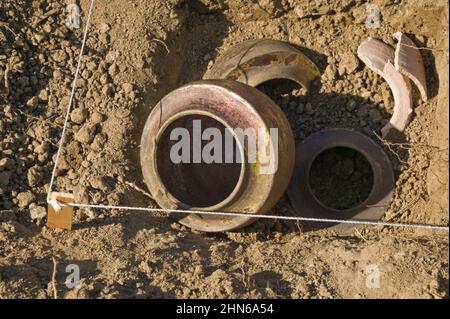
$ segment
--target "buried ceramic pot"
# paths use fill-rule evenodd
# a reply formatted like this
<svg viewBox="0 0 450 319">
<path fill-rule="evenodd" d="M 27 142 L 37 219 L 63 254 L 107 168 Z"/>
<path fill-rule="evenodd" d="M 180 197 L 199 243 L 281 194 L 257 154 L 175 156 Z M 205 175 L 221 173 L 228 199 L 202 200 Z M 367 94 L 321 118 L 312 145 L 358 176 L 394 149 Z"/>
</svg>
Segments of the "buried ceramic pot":
<svg viewBox="0 0 450 319">
<path fill-rule="evenodd" d="M 320 72 L 316 66 L 310 59 L 297 49 L 291 45 L 283 41 L 268 39 L 257 39 L 242 42 L 231 47 L 220 56 L 211 68 L 204 74 L 204 79 L 228 79 L 242 82 L 254 87 L 266 81 L 277 79 L 287 79 L 295 82 L 301 85 L 307 90 L 309 90 L 311 82 L 320 76 Z"/>
<path fill-rule="evenodd" d="M 174 214 L 181 224 L 201 231 L 216 232 L 232 230 L 247 225 L 255 220 L 251 214 L 265 214 L 275 205 L 286 189 L 293 171 L 295 147 L 293 135 L 287 119 L 279 107 L 268 97 L 254 88 L 242 83 L 228 80 L 207 80 L 188 84 L 169 93 L 155 106 L 148 118 L 142 134 L 140 157 L 144 179 L 154 199 L 162 208 L 213 211 L 238 212 L 248 213 L 250 217 L 234 217 L 191 214 Z"/>
<path fill-rule="evenodd" d="M 296 147 L 296 161 L 293 176 L 287 191 L 291 204 L 298 215 L 306 218 L 321 219 L 334 219 L 337 223 L 320 223 L 316 220 L 313 227 L 317 228 L 332 228 L 336 230 L 353 229 L 356 225 L 337 222 L 340 220 L 379 221 L 386 211 L 392 198 L 395 185 L 394 174 L 389 158 L 377 143 L 363 134 L 349 129 L 336 128 L 323 130 L 310 135 Z M 370 167 L 373 178 L 371 190 L 367 197 L 357 204 L 349 208 L 336 209 L 328 206 L 317 197 L 311 185 L 311 172 L 313 164 L 318 157 L 325 152 L 337 148 L 344 148 L 353 150 L 365 159 Z M 333 160 L 327 165 L 332 165 L 334 173 L 341 171 L 346 171 L 356 176 L 354 172 L 354 161 L 348 162 L 339 168 L 340 163 Z M 330 191 L 335 191 L 329 186 L 335 177 L 331 176 L 322 186 L 329 187 Z M 347 175 L 345 179 L 351 179 Z M 362 176 L 358 178 L 368 178 Z"/>
</svg>

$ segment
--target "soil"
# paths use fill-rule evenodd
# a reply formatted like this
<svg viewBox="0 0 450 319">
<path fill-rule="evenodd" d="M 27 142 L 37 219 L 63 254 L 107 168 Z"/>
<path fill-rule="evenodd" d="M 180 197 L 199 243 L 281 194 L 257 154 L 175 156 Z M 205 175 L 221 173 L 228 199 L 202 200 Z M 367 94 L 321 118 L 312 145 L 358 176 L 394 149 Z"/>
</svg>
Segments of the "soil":
<svg viewBox="0 0 450 319">
<path fill-rule="evenodd" d="M 338 147 L 323 152 L 317 156 L 312 165 L 310 172 L 310 186 L 314 195 L 324 206 L 339 210 L 351 209 L 359 205 L 368 198 L 373 187 L 373 172 L 368 160 L 360 153 L 350 148 Z"/>
<path fill-rule="evenodd" d="M 286 81 L 272 81 L 258 87 L 275 100 L 289 118 L 297 143 L 323 128 L 346 127 L 363 132 L 382 145 L 392 161 L 396 182 L 393 198 L 383 217 L 383 221 L 448 225 L 448 9 L 446 1 L 376 0 L 382 15 L 380 28 L 366 28 L 366 2 L 358 0 L 332 1 L 316 0 L 313 5 L 294 0 L 206 0 L 95 1 L 90 30 L 56 178 L 56 190 L 75 193 L 77 202 L 142 207 L 156 207 L 142 180 L 139 161 L 139 142 L 144 123 L 151 109 L 164 95 L 183 84 L 200 79 L 221 53 L 232 45 L 248 39 L 269 38 L 291 42 L 317 64 L 322 75 L 308 93 Z M 45 226 L 46 198 L 82 38 L 82 28 L 71 30 L 65 25 L 64 7 L 73 0 L 9 0 L 0 2 L 0 185 L 0 298 L 53 298 L 52 273 L 56 273 L 57 298 L 165 298 L 170 297 L 269 298 L 448 298 L 448 231 L 370 227 L 353 228 L 338 233 L 288 221 L 261 220 L 239 231 L 217 234 L 198 233 L 174 222 L 165 214 L 115 210 L 75 209 L 73 231 L 54 230 Z M 407 32 L 422 50 L 427 76 L 430 100 L 422 102 L 414 91 L 414 117 L 404 133 L 393 133 L 386 142 L 374 135 L 388 120 L 393 109 L 393 99 L 387 83 L 363 65 L 356 56 L 357 46 L 370 35 L 394 46 L 393 34 L 397 31 Z M 70 290 L 65 284 L 69 264 L 80 266 L 81 284 Z M 296 215 L 285 195 L 270 214 Z M 368 271 L 375 266 L 379 271 L 379 289 L 367 284 Z M 88 0 L 80 0 L 82 25 L 86 23 Z"/>
</svg>

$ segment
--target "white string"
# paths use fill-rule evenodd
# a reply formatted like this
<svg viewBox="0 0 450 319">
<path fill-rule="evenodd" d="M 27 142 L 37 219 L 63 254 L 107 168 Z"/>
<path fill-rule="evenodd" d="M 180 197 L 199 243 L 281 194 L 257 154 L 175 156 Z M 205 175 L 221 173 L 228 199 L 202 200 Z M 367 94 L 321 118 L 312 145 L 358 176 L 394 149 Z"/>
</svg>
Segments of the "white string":
<svg viewBox="0 0 450 319">
<path fill-rule="evenodd" d="M 444 226 L 423 224 L 401 223 L 396 223 L 375 221 L 353 220 L 326 219 L 322 218 L 315 218 L 291 216 L 285 216 L 269 215 L 245 213 L 230 212 L 208 211 L 186 210 L 173 209 L 153 208 L 139 207 L 119 206 L 103 205 L 89 204 L 69 203 L 65 204 L 61 203 L 61 206 L 66 206 L 84 208 L 114 209 L 121 210 L 131 210 L 155 212 L 178 213 L 205 215 L 213 215 L 233 217 L 246 217 L 268 219 L 290 220 L 295 221 L 323 222 L 326 223 L 336 223 L 360 225 L 369 225 L 393 227 L 414 228 L 418 228 L 436 230 L 449 231 L 449 226 Z"/>
<path fill-rule="evenodd" d="M 51 194 L 57 167 L 59 160 L 63 143 L 65 138 L 65 133 L 68 121 L 71 108 L 75 93 L 76 87 L 76 81 L 77 81 L 81 65 L 81 62 L 84 51 L 87 38 L 88 30 L 89 30 L 90 20 L 93 8 L 94 0 L 91 0 L 90 3 L 88 15 L 87 17 L 85 29 L 79 56 L 72 86 L 66 114 L 65 117 L 64 125 L 62 130 L 61 137 L 56 155 L 55 162 L 52 173 L 51 177 L 48 191 L 47 196 L 47 203 L 50 199 L 50 194 Z"/>
<path fill-rule="evenodd" d="M 392 227 L 417 228 L 448 231 L 450 227 L 446 226 L 419 224 L 411 224 L 395 223 L 374 221 L 352 220 L 327 219 L 290 216 L 281 216 L 231 212 L 224 212 L 202 211 L 155 208 L 120 206 L 81 204 L 75 203 L 59 203 L 63 206 L 86 208 L 113 209 L 124 210 L 131 210 L 155 212 L 177 213 L 207 215 L 215 215 L 233 217 L 246 217 L 268 219 L 273 219 L 299 221 L 334 223 L 361 225 L 371 225 Z M 90 20 L 93 8 L 94 0 L 91 0 L 79 56 L 73 82 L 72 87 L 60 140 L 50 181 L 47 197 L 47 202 L 49 202 L 54 182 L 56 171 L 65 137 L 65 133 L 76 88 L 76 84 L 81 66 L 81 62 L 84 51 L 90 24 Z"/>
</svg>

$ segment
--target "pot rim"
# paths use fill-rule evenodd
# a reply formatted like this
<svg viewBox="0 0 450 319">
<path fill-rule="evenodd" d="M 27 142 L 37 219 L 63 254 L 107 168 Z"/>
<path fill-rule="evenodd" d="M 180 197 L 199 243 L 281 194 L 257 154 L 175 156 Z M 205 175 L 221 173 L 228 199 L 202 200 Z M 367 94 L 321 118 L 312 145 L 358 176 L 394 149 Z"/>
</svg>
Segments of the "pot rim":
<svg viewBox="0 0 450 319">
<path fill-rule="evenodd" d="M 213 211 L 218 210 L 224 207 L 234 200 L 238 193 L 242 190 L 245 177 L 247 174 L 247 166 L 244 149 L 231 126 L 226 121 L 212 113 L 208 111 L 198 110 L 186 110 L 175 114 L 168 118 L 159 129 L 155 139 L 155 145 L 152 156 L 153 158 L 155 169 L 156 167 L 155 173 L 156 181 L 169 199 L 175 203 L 185 208 L 196 210 L 206 210 Z M 236 143 L 238 146 L 242 161 L 240 164 L 241 168 L 238 180 L 233 190 L 225 199 L 214 205 L 203 207 L 192 206 L 179 200 L 174 196 L 170 192 L 165 186 L 161 179 L 157 163 L 156 161 L 159 142 L 162 135 L 171 124 L 178 119 L 192 115 L 203 115 L 212 118 L 220 123 L 230 130 Z"/>
</svg>

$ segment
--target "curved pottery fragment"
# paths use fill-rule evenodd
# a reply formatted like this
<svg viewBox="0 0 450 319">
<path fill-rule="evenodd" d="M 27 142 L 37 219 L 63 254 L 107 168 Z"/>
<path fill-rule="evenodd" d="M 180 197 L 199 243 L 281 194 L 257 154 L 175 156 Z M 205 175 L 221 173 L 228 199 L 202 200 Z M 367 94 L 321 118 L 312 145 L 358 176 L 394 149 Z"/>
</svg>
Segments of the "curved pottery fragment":
<svg viewBox="0 0 450 319">
<path fill-rule="evenodd" d="M 405 78 L 400 72 L 398 72 L 392 63 L 389 60 L 385 65 L 383 71 L 384 75 L 383 77 L 387 82 L 391 89 L 394 97 L 395 104 L 393 114 L 389 122 L 381 129 L 382 137 L 387 135 L 391 128 L 395 128 L 399 131 L 403 131 L 409 122 L 409 119 L 412 112 L 412 98 L 410 81 Z"/>
<path fill-rule="evenodd" d="M 413 41 L 402 32 L 397 32 L 393 35 L 398 41 L 397 46 L 395 52 L 395 68 L 414 82 L 418 89 L 421 95 L 421 98 L 425 101 L 427 101 L 427 88 L 424 64 L 419 49 L 415 45 Z"/>
<path fill-rule="evenodd" d="M 394 66 L 395 56 L 395 52 L 392 47 L 376 39 L 369 38 L 358 47 L 357 54 L 360 59 L 372 70 L 384 78 L 388 84 L 393 94 L 394 100 L 394 111 L 390 120 L 381 130 L 382 136 L 385 137 L 389 132 L 392 127 L 400 131 L 404 130 L 409 121 L 410 115 L 412 112 L 412 100 L 410 80 L 399 72 Z"/>
<path fill-rule="evenodd" d="M 311 81 L 320 76 L 320 72 L 316 66 L 311 60 L 298 50 L 289 44 L 281 41 L 268 39 L 259 39 L 246 41 L 233 46 L 221 55 L 211 69 L 205 74 L 204 79 L 228 79 L 244 83 L 254 87 L 264 82 L 275 79 L 289 79 L 301 85 L 308 91 Z"/>
</svg>

